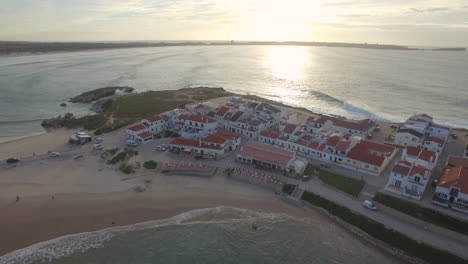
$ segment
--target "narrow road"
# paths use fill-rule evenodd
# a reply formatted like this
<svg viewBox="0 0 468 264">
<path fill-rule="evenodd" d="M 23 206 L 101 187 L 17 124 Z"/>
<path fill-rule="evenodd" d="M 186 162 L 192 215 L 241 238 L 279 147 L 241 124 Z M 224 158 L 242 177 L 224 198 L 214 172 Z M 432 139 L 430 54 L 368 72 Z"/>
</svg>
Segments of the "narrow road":
<svg viewBox="0 0 468 264">
<path fill-rule="evenodd" d="M 383 224 L 387 227 L 398 231 L 416 240 L 421 241 L 437 248 L 443 249 L 466 259 L 468 259 L 468 237 L 460 234 L 459 238 L 454 238 L 445 234 L 426 229 L 422 226 L 406 221 L 386 212 L 378 211 L 372 211 L 364 208 L 361 201 L 355 198 L 353 198 L 343 193 L 335 191 L 319 181 L 319 180 L 313 178 L 306 182 L 296 181 L 298 180 L 288 179 L 288 182 L 298 184 L 300 188 L 314 193 L 339 204 L 347 207 L 352 210 L 368 217 Z"/>
</svg>

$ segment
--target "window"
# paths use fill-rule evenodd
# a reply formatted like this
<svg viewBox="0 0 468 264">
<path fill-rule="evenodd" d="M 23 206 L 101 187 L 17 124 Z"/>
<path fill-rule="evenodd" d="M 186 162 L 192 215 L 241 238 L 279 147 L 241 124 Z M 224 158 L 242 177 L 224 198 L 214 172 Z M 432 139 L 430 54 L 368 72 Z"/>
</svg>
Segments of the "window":
<svg viewBox="0 0 468 264">
<path fill-rule="evenodd" d="M 420 181 L 420 177 L 419 176 L 415 176 L 414 179 L 414 181 L 419 183 Z"/>
<path fill-rule="evenodd" d="M 452 196 L 457 197 L 458 195 L 458 191 L 460 191 L 456 188 L 454 188 L 452 187 L 449 194 L 451 195 L 449 196 Z"/>
<path fill-rule="evenodd" d="M 397 180 L 396 179 L 394 184 L 396 187 L 400 187 L 401 185 L 401 181 Z"/>
</svg>

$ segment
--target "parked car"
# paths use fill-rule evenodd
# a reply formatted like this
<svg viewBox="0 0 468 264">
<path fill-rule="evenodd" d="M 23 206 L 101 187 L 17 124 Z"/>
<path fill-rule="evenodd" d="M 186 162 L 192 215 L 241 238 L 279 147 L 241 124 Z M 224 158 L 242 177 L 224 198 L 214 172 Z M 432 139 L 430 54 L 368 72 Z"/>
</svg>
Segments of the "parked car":
<svg viewBox="0 0 468 264">
<path fill-rule="evenodd" d="M 96 137 L 95 143 L 98 144 L 102 142 L 104 140 L 100 137 L 98 137 L 97 139 Z"/>
<path fill-rule="evenodd" d="M 458 137 L 458 135 L 457 134 L 453 134 L 451 135 L 453 139 L 457 139 Z"/>
<path fill-rule="evenodd" d="M 93 144 L 93 149 L 96 150 L 102 150 L 103 148 L 104 147 L 100 144 Z"/>
<path fill-rule="evenodd" d="M 368 200 L 364 200 L 363 202 L 363 206 L 368 209 L 375 211 L 377 210 L 377 208 L 373 203 Z"/>
<path fill-rule="evenodd" d="M 10 164 L 19 162 L 19 159 L 17 158 L 8 158 L 6 161 L 7 164 Z"/>
<path fill-rule="evenodd" d="M 162 151 L 166 151 L 169 147 L 167 145 L 163 144 L 161 145 L 156 146 L 156 150 Z"/>
<path fill-rule="evenodd" d="M 303 176 L 302 179 L 302 181 L 307 181 L 311 179 L 311 177 L 309 176 Z"/>
<path fill-rule="evenodd" d="M 331 168 L 331 165 L 326 163 L 322 163 L 319 165 L 325 168 Z"/>
<path fill-rule="evenodd" d="M 51 152 L 47 155 L 52 158 L 60 157 L 62 155 L 60 153 L 56 152 Z"/>
<path fill-rule="evenodd" d="M 132 140 L 127 140 L 127 146 L 134 147 L 136 147 L 138 145 L 136 141 Z"/>
</svg>

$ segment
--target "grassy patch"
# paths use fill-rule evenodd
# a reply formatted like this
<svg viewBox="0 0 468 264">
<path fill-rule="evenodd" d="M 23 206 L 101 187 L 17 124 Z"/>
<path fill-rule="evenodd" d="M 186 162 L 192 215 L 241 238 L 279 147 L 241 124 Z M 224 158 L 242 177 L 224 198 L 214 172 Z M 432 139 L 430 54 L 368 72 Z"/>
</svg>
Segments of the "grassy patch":
<svg viewBox="0 0 468 264">
<path fill-rule="evenodd" d="M 178 133 L 170 131 L 164 131 L 162 135 L 165 138 L 171 138 L 180 137 L 180 135 Z"/>
<path fill-rule="evenodd" d="M 112 123 L 109 123 L 102 126 L 97 129 L 94 133 L 95 135 L 99 135 L 104 133 L 108 133 L 118 129 L 122 127 L 127 126 L 135 122 L 137 120 L 133 119 L 125 119 L 123 120 L 118 120 Z"/>
<path fill-rule="evenodd" d="M 441 213 L 435 210 L 429 208 L 423 207 L 417 204 L 407 201 L 385 194 L 381 193 L 377 193 L 373 199 L 378 202 L 397 210 L 405 214 L 412 216 L 416 218 L 454 231 L 463 234 L 468 235 L 468 222 L 463 221 L 446 214 Z"/>
<path fill-rule="evenodd" d="M 134 167 L 131 165 L 129 165 L 124 163 L 119 167 L 120 171 L 121 171 L 126 174 L 130 174 L 135 172 Z"/>
<path fill-rule="evenodd" d="M 107 150 L 105 151 L 111 154 L 111 155 L 115 155 L 119 150 L 119 148 L 116 148 Z"/>
<path fill-rule="evenodd" d="M 401 233 L 386 227 L 382 224 L 360 214 L 354 212 L 347 208 L 322 197 L 306 191 L 303 195 L 301 199 L 314 205 L 326 209 L 329 213 L 338 217 L 352 225 L 357 227 L 373 237 L 382 241 L 393 247 L 403 250 L 409 255 L 420 258 L 430 263 L 466 263 L 463 259 L 448 252 L 430 246 L 424 243 L 419 242 Z"/>
<path fill-rule="evenodd" d="M 351 195 L 357 197 L 360 193 L 365 183 L 364 181 L 354 179 L 349 177 L 343 176 L 329 172 L 313 166 L 310 163 L 306 168 L 304 175 L 314 175 L 318 174 L 319 179 L 326 184 Z"/>
<path fill-rule="evenodd" d="M 296 185 L 294 184 L 284 184 L 282 188 L 283 193 L 285 193 L 289 195 L 291 195 L 296 187 Z"/>
<path fill-rule="evenodd" d="M 94 130 L 106 124 L 107 120 L 106 116 L 102 114 L 89 115 L 84 117 L 76 118 L 72 113 L 68 113 L 63 116 L 58 116 L 58 117 L 45 120 L 42 121 L 41 125 L 46 128 L 58 128 L 62 127 L 71 128 L 77 128 L 82 127 L 88 130 Z"/>
<path fill-rule="evenodd" d="M 152 160 L 148 160 L 150 161 L 145 161 L 143 164 L 143 166 L 144 168 L 149 170 L 153 170 L 157 168 L 157 162 Z"/>
<path fill-rule="evenodd" d="M 125 149 L 125 150 L 120 152 L 107 162 L 109 164 L 116 164 L 125 161 L 129 159 L 133 156 L 138 155 L 138 153 L 136 150 L 130 149 Z"/>
</svg>

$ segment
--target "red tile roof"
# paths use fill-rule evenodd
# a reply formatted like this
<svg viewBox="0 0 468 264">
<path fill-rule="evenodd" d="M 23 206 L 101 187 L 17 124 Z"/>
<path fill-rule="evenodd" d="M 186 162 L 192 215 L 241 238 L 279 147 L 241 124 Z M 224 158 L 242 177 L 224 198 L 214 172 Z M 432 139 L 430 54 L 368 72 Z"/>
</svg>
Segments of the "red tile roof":
<svg viewBox="0 0 468 264">
<path fill-rule="evenodd" d="M 148 121 L 152 122 L 156 122 L 162 120 L 166 120 L 170 118 L 166 115 L 156 115 L 158 116 L 154 116 L 147 119 Z"/>
<path fill-rule="evenodd" d="M 284 167 L 295 157 L 295 153 L 291 151 L 286 150 L 280 147 L 265 144 L 258 142 L 253 141 L 249 141 L 239 152 L 240 155 L 248 157 L 253 159 L 259 161 Z"/>
<path fill-rule="evenodd" d="M 406 153 L 409 155 L 414 156 L 422 160 L 433 163 L 434 162 L 435 162 L 437 155 L 435 152 L 419 148 L 411 146 L 408 146 L 406 149 Z"/>
<path fill-rule="evenodd" d="M 414 165 L 411 170 L 409 174 L 409 175 L 413 176 L 418 175 L 422 176 L 425 179 L 427 179 L 429 175 L 430 171 L 430 170 L 422 166 L 418 165 Z"/>
<path fill-rule="evenodd" d="M 235 135 L 219 133 L 213 133 L 215 134 L 211 134 L 207 135 L 200 140 L 204 143 L 208 143 L 223 144 L 227 142 L 225 141 L 231 140 L 235 140 L 239 138 L 240 137 L 239 135 Z"/>
<path fill-rule="evenodd" d="M 222 148 L 218 146 L 212 146 L 202 145 L 200 141 L 192 139 L 182 138 L 174 138 L 170 143 L 170 145 L 174 145 L 188 147 L 204 148 L 208 149 L 212 149 L 221 150 Z"/>
<path fill-rule="evenodd" d="M 362 162 L 380 167 L 384 163 L 385 158 L 381 156 L 372 154 L 372 152 L 378 152 L 383 154 L 388 155 L 392 154 L 395 150 L 395 148 L 390 146 L 377 143 L 365 140 L 361 140 L 355 147 L 353 147 L 347 155 L 348 158 Z"/>
<path fill-rule="evenodd" d="M 262 131 L 260 134 L 261 136 L 273 139 L 277 139 L 281 134 L 280 132 L 276 131 Z"/>
<path fill-rule="evenodd" d="M 442 139 L 432 136 L 428 136 L 424 138 L 424 142 L 428 141 L 433 142 L 440 144 L 443 144 L 441 145 L 445 144 L 445 141 Z"/>
<path fill-rule="evenodd" d="M 297 125 L 292 124 L 288 123 L 285 128 L 284 127 L 283 133 L 292 134 L 295 130 L 297 127 Z"/>
<path fill-rule="evenodd" d="M 341 138 L 337 136 L 333 136 L 333 137 L 328 138 L 326 142 L 326 144 L 327 146 L 336 147 L 339 142 L 340 142 Z"/>
<path fill-rule="evenodd" d="M 216 121 L 217 120 L 208 117 L 200 116 L 202 115 L 188 114 L 183 114 L 178 117 L 181 120 L 187 120 L 202 123 L 215 123 Z"/>
<path fill-rule="evenodd" d="M 135 132 L 138 132 L 145 129 L 147 128 L 142 124 L 138 124 L 127 128 L 128 129 Z"/>
<path fill-rule="evenodd" d="M 444 170 L 438 186 L 449 189 L 453 186 L 459 188 L 461 193 L 468 194 L 468 168 L 460 166 L 450 167 L 452 166 L 447 166 Z"/>
<path fill-rule="evenodd" d="M 394 167 L 393 166 L 392 172 L 400 174 L 406 176 L 409 174 L 411 168 L 411 164 L 408 165 L 408 164 L 398 162 Z"/>
<path fill-rule="evenodd" d="M 309 148 L 316 149 L 319 147 L 319 143 L 315 141 L 308 144 L 308 146 Z"/>
<path fill-rule="evenodd" d="M 336 148 L 337 151 L 344 152 L 348 149 L 352 142 L 351 140 L 344 140 L 346 141 L 341 141 L 337 144 L 335 148 Z"/>
<path fill-rule="evenodd" d="M 148 132 L 145 132 L 138 134 L 138 136 L 144 139 L 146 139 L 152 137 L 152 134 Z"/>
<path fill-rule="evenodd" d="M 452 156 L 449 156 L 448 160 L 448 164 L 452 165 L 453 166 L 459 166 L 468 167 L 468 158 Z"/>
<path fill-rule="evenodd" d="M 418 157 L 421 149 L 416 147 L 410 146 L 409 145 L 406 149 L 406 153 L 409 155 Z"/>
<path fill-rule="evenodd" d="M 215 135 L 217 135 L 221 137 L 225 138 L 229 140 L 236 140 L 240 138 L 240 135 L 236 134 L 231 134 L 219 133 L 215 133 Z"/>
<path fill-rule="evenodd" d="M 216 116 L 223 116 L 231 109 L 227 108 L 229 107 L 224 106 L 220 107 L 216 113 Z"/>
</svg>

